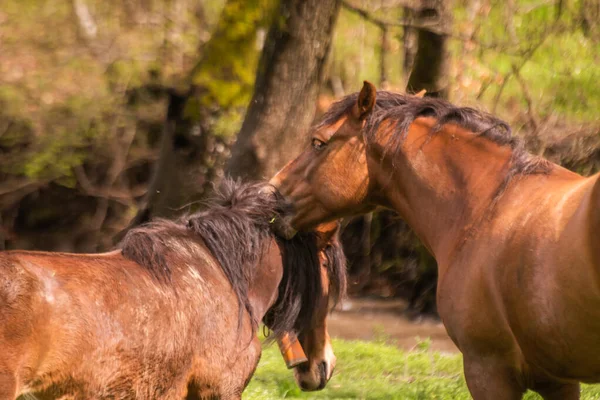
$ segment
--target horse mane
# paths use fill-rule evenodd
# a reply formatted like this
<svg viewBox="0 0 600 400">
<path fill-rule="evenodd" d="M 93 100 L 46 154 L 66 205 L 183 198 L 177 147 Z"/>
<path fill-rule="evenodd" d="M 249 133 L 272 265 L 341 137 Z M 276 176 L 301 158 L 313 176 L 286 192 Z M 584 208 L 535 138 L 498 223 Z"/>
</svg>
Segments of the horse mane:
<svg viewBox="0 0 600 400">
<path fill-rule="evenodd" d="M 332 301 L 332 310 L 336 305 L 346 295 L 347 285 L 346 262 L 346 258 L 339 237 L 339 231 L 333 240 L 323 249 L 323 253 L 327 260 L 327 264 L 329 283 L 329 296 Z"/>
<path fill-rule="evenodd" d="M 392 122 L 389 128 L 394 130 L 394 134 L 384 150 L 384 155 L 390 152 L 395 155 L 399 153 L 403 142 L 406 137 L 411 124 L 419 117 L 432 117 L 438 120 L 431 132 L 432 135 L 439 132 L 445 125 L 451 123 L 456 124 L 470 131 L 475 135 L 485 138 L 501 146 L 508 146 L 512 149 L 511 164 L 509 170 L 498 191 L 497 197 L 504 190 L 512 178 L 517 175 L 548 174 L 552 169 L 552 164 L 543 158 L 534 156 L 527 152 L 521 139 L 513 136 L 510 126 L 504 121 L 486 112 L 468 107 L 458 107 L 443 99 L 428 97 L 420 97 L 384 91 L 377 91 L 375 107 L 367 119 L 363 134 L 367 145 L 373 144 L 376 132 L 384 121 Z M 317 128 L 333 124 L 343 116 L 349 113 L 358 100 L 358 92 L 346 96 L 332 105 L 319 122 Z"/>
<path fill-rule="evenodd" d="M 313 232 L 299 234 L 290 240 L 277 237 L 272 228 L 272 220 L 290 212 L 290 207 L 279 194 L 266 189 L 267 183 L 244 184 L 226 178 L 205 210 L 173 221 L 159 219 L 129 231 L 120 244 L 123 256 L 145 267 L 152 277 L 162 282 L 169 282 L 172 271 L 165 255 L 170 251 L 170 242 L 177 240 L 178 244 L 197 251 L 200 239 L 217 261 L 237 296 L 239 305 L 239 323 L 241 324 L 244 309 L 249 313 L 253 330 L 260 324 L 254 314 L 248 292 L 256 268 L 271 240 L 275 238 L 281 250 L 284 274 L 279 287 L 279 297 L 271 310 L 272 320 L 271 330 L 278 333 L 312 325 L 311 320 L 319 306 L 314 295 L 322 291 L 322 286 L 317 245 L 317 233 Z M 343 286 L 336 282 L 342 282 L 341 278 L 336 279 L 333 289 L 343 296 L 345 288 L 345 265 L 342 260 L 330 268 L 344 277 Z"/>
</svg>

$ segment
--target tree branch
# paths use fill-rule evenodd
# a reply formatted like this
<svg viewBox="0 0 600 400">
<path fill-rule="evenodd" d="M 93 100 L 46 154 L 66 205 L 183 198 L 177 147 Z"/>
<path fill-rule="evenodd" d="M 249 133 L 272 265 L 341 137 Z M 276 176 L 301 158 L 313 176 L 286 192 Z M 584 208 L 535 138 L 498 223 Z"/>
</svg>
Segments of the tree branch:
<svg viewBox="0 0 600 400">
<path fill-rule="evenodd" d="M 13 193 L 26 188 L 33 186 L 39 186 L 41 182 L 32 181 L 28 179 L 21 179 L 19 180 L 14 180 L 6 182 L 2 185 L 0 185 L 0 196 Z"/>
<path fill-rule="evenodd" d="M 528 50 L 512 53 L 508 51 L 510 48 L 510 43 L 485 43 L 475 39 L 474 35 L 458 35 L 438 29 L 436 29 L 437 24 L 420 24 L 404 21 L 395 22 L 379 18 L 375 16 L 371 13 L 354 5 L 347 1 L 343 0 L 342 5 L 345 9 L 358 15 L 367 21 L 375 25 L 381 29 L 395 27 L 419 29 L 431 32 L 438 35 L 445 36 L 452 39 L 475 44 L 485 50 L 492 50 L 500 52 L 510 56 L 521 57 L 527 57 Z M 538 5 L 541 6 L 550 3 L 545 2 Z"/>
<path fill-rule="evenodd" d="M 512 66 L 512 71 L 507 74 L 504 79 L 495 97 L 494 101 L 494 105 L 492 109 L 492 113 L 495 113 L 500 98 L 506 84 L 512 75 L 517 75 L 527 62 L 532 58 L 535 53 L 541 46 L 545 41 L 551 32 L 552 32 L 555 25 L 546 30 L 550 32 L 544 32 L 541 39 L 534 45 L 528 49 L 524 53 L 524 58 L 518 66 L 514 64 Z"/>
<path fill-rule="evenodd" d="M 514 63 L 512 66 L 513 73 L 516 79 L 520 86 L 527 104 L 528 109 L 527 110 L 527 114 L 535 132 L 538 130 L 539 124 L 538 119 L 535 115 L 533 101 L 528 89 L 526 83 L 520 74 L 520 70 Z"/>
<path fill-rule="evenodd" d="M 393 21 L 389 21 L 376 17 L 369 12 L 356 6 L 355 6 L 347 1 L 342 1 L 342 6 L 349 11 L 357 14 L 367 21 L 372 23 L 376 25 L 381 29 L 388 27 L 407 27 L 428 30 L 434 33 L 446 35 L 450 34 L 444 32 L 440 32 L 434 29 L 435 25 L 417 24 L 412 23 L 404 21 L 397 22 Z"/>
<path fill-rule="evenodd" d="M 93 18 L 87 5 L 83 0 L 73 0 L 73 6 L 77 20 L 82 31 L 86 36 L 90 40 L 96 38 L 98 29 L 96 24 Z"/>
<path fill-rule="evenodd" d="M 94 197 L 113 200 L 118 202 L 126 206 L 131 206 L 133 203 L 133 199 L 144 195 L 147 191 L 145 185 L 140 185 L 127 190 L 122 190 L 111 188 L 99 188 L 92 184 L 87 175 L 81 166 L 74 167 L 74 172 L 79 185 L 83 194 Z"/>
<path fill-rule="evenodd" d="M 24 197 L 50 182 L 53 179 L 49 179 L 41 181 L 33 181 L 28 179 L 11 180 L 0 186 L 0 208 L 5 210 L 17 203 Z"/>
<path fill-rule="evenodd" d="M 388 83 L 388 77 L 387 64 L 386 57 L 387 59 L 388 37 L 388 29 L 385 25 L 381 31 L 380 56 L 380 80 L 379 84 L 382 89 L 387 89 Z"/>
</svg>

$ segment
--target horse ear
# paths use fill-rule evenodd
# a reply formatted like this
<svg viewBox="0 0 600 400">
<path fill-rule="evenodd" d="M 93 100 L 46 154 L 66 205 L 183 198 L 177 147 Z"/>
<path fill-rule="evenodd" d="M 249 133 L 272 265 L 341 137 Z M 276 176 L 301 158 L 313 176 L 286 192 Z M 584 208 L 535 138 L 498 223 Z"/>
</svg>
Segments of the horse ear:
<svg viewBox="0 0 600 400">
<path fill-rule="evenodd" d="M 357 102 L 357 116 L 359 120 L 364 120 L 372 110 L 375 104 L 376 100 L 376 89 L 374 85 L 368 81 L 364 81 L 363 87 L 360 92 Z"/>
</svg>

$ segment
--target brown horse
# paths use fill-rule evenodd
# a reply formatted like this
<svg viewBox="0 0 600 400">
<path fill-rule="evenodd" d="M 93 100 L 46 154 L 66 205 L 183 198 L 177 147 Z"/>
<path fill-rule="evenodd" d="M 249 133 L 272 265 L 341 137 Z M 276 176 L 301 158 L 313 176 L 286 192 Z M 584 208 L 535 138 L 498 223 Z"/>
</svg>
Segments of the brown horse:
<svg viewBox="0 0 600 400">
<path fill-rule="evenodd" d="M 298 383 L 305 390 L 322 389 L 331 376 L 335 362 L 326 328 L 327 303 L 343 294 L 345 282 L 343 257 L 335 238 L 324 244 L 314 232 L 288 242 L 272 235 L 271 220 L 284 211 L 280 201 L 264 185 L 239 185 L 228 181 L 216 203 L 205 211 L 176 221 L 158 221 L 129 232 L 116 252 L 84 255 L 15 251 L 0 253 L 0 400 L 13 399 L 21 394 L 33 394 L 38 398 L 111 399 L 239 399 L 260 358 L 261 345 L 255 334 L 258 324 L 263 318 L 276 337 L 284 332 L 297 332 L 309 360 L 295 372 Z"/>
<path fill-rule="evenodd" d="M 464 355 L 464 372 L 469 389 L 474 399 L 519 399 L 526 389 L 534 389 L 546 399 L 579 399 L 579 382 L 600 382 L 600 247 L 596 236 L 600 226 L 600 185 L 598 175 L 586 178 L 525 152 L 520 142 L 512 136 L 507 124 L 488 114 L 469 108 L 456 107 L 442 100 L 376 91 L 367 81 L 360 94 L 352 94 L 333 105 L 311 132 L 311 146 L 281 170 L 271 181 L 296 208 L 291 224 L 295 229 L 304 230 L 324 221 L 368 211 L 380 206 L 396 210 L 414 230 L 438 261 L 439 277 L 437 294 L 439 313 L 449 334 Z"/>
</svg>

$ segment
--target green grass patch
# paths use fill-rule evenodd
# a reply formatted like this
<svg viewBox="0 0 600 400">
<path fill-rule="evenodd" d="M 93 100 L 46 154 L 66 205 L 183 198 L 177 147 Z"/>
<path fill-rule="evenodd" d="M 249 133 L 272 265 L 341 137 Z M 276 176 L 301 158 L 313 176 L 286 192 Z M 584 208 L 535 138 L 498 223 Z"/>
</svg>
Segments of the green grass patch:
<svg viewBox="0 0 600 400">
<path fill-rule="evenodd" d="M 443 354 L 429 350 L 428 341 L 424 341 L 416 350 L 408 352 L 391 345 L 380 342 L 348 341 L 337 339 L 333 344 L 337 359 L 336 371 L 325 389 L 319 392 L 303 393 L 296 385 L 292 371 L 287 370 L 276 346 L 272 345 L 264 348 L 262 358 L 255 375 L 243 395 L 244 400 L 268 400 L 294 398 L 311 399 L 391 399 L 404 400 L 417 399 L 421 400 L 438 399 L 471 399 L 462 372 L 462 357 L 458 354 Z M 600 385 L 583 385 L 582 400 L 600 399 Z M 536 393 L 528 392 L 524 399 L 542 399 Z"/>
</svg>

